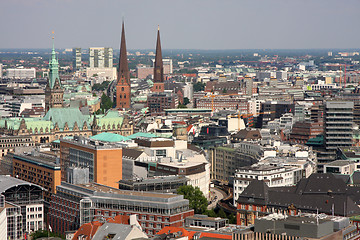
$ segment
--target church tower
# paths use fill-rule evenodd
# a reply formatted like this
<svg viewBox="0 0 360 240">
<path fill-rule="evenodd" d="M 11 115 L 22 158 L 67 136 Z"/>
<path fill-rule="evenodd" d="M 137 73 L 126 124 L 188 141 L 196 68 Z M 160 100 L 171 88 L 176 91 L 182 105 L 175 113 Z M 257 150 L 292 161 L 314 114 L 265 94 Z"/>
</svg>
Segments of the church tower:
<svg viewBox="0 0 360 240">
<path fill-rule="evenodd" d="M 163 65 L 161 48 L 160 35 L 159 26 L 158 28 L 157 38 L 156 49 L 156 53 L 154 65 L 154 80 L 153 78 L 154 85 L 152 89 L 152 92 L 164 92 L 164 82 Z"/>
<path fill-rule="evenodd" d="M 54 39 L 53 41 L 52 54 L 51 58 L 49 62 L 49 75 L 47 80 L 47 84 L 45 90 L 45 113 L 47 113 L 48 112 L 50 108 L 59 108 L 63 107 L 63 99 L 64 91 L 61 85 L 61 82 L 59 76 L 59 65 L 54 46 Z"/>
<path fill-rule="evenodd" d="M 127 57 L 126 43 L 125 40 L 124 22 L 123 21 L 122 26 L 121 42 L 120 47 L 120 55 L 119 62 L 117 79 L 116 92 L 116 108 L 119 109 L 126 109 L 130 108 L 131 98 L 130 72 L 129 71 Z"/>
</svg>

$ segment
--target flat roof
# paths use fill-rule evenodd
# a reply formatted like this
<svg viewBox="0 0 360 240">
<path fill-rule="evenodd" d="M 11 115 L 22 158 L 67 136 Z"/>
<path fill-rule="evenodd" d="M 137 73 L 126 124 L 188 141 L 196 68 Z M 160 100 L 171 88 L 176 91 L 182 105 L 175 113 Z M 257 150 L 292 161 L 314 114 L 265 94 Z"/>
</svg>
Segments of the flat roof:
<svg viewBox="0 0 360 240">
<path fill-rule="evenodd" d="M 13 158 L 30 163 L 38 166 L 48 168 L 54 170 L 60 170 L 60 161 L 59 164 L 56 164 L 56 159 L 54 156 L 53 158 L 49 157 L 45 157 L 41 155 L 37 156 L 28 155 L 22 154 L 14 154 Z"/>
</svg>

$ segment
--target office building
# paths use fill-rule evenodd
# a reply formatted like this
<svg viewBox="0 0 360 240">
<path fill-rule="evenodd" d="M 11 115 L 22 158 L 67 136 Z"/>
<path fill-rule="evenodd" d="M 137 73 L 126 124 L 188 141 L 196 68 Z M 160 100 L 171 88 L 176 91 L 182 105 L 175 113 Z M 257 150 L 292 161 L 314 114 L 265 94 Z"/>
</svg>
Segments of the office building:
<svg viewBox="0 0 360 240">
<path fill-rule="evenodd" d="M 324 134 L 325 138 L 325 146 L 327 151 L 335 151 L 339 147 L 348 147 L 352 146 L 353 142 L 353 114 L 354 104 L 353 102 L 333 101 L 328 101 L 325 103 L 325 107 L 324 126 L 325 130 Z"/>
<path fill-rule="evenodd" d="M 120 46 L 120 53 L 118 71 L 116 87 L 116 108 L 119 109 L 128 109 L 130 108 L 131 100 L 131 91 L 130 74 L 128 64 L 127 55 L 126 44 L 125 35 L 124 22 L 122 25 L 121 43 Z"/>
<path fill-rule="evenodd" d="M 165 114 L 165 110 L 168 109 L 173 109 L 177 107 L 178 105 L 178 99 L 177 95 L 171 92 L 155 92 L 150 94 L 147 98 L 147 107 L 149 108 L 149 112 L 153 114 Z"/>
<path fill-rule="evenodd" d="M 211 149 L 210 160 L 211 158 L 211 178 L 219 180 L 228 181 L 235 175 L 237 169 L 244 166 L 249 166 L 253 164 L 258 162 L 263 155 L 263 149 L 259 145 L 250 143 L 242 142 L 244 143 L 237 143 L 230 145 L 216 147 Z"/>
<path fill-rule="evenodd" d="M 136 214 L 139 222 L 143 230 L 147 235 L 152 236 L 166 226 L 177 227 L 183 227 L 185 217 L 194 215 L 194 211 L 189 208 L 189 201 L 184 199 L 182 195 L 169 194 L 149 192 L 131 191 L 121 190 L 95 183 L 80 185 L 74 185 L 63 182 L 57 189 L 57 193 L 53 196 L 49 216 L 49 222 L 55 232 L 63 233 L 70 230 L 77 230 L 83 224 L 109 217 L 114 217 L 118 215 L 131 215 Z"/>
<path fill-rule="evenodd" d="M 242 167 L 238 168 L 235 173 L 233 185 L 234 202 L 234 206 L 236 206 L 237 197 L 243 192 L 253 179 L 263 180 L 269 187 L 294 186 L 302 177 L 302 169 L 297 167 L 286 166 L 282 166 L 264 165 L 257 164 L 257 165 Z"/>
<path fill-rule="evenodd" d="M 10 152 L 14 152 L 15 148 L 26 147 L 31 147 L 35 146 L 35 144 L 31 137 L 32 136 L 14 136 L 0 135 L 0 159 L 6 155 Z"/>
<path fill-rule="evenodd" d="M 82 66 L 82 55 L 81 48 L 74 48 L 72 49 L 73 59 L 73 70 L 76 71 L 80 70 L 80 69 Z"/>
<path fill-rule="evenodd" d="M 109 47 L 93 47 L 89 49 L 89 67 L 92 68 L 112 68 L 113 66 L 113 49 Z"/>
<path fill-rule="evenodd" d="M 20 179 L 36 184 L 47 190 L 44 193 L 44 197 L 45 205 L 48 207 L 50 203 L 52 194 L 56 193 L 56 186 L 61 185 L 61 176 L 60 163 L 56 156 L 39 152 L 34 151 L 31 153 L 22 153 L 13 155 L 13 175 Z"/>
<path fill-rule="evenodd" d="M 89 168 L 89 181 L 94 182 L 112 187 L 118 187 L 118 181 L 122 179 L 122 146 L 115 143 L 107 143 L 83 137 L 75 137 L 72 139 L 60 139 L 60 161 L 61 169 L 68 169 L 69 167 L 84 168 Z M 65 181 L 69 178 L 66 175 L 67 171 L 62 171 L 62 181 Z"/>
<path fill-rule="evenodd" d="M 6 69 L 6 74 L 7 78 L 22 79 L 31 79 L 36 78 L 36 69 L 34 68 L 25 68 L 21 67 L 23 68 L 12 68 Z"/>
</svg>

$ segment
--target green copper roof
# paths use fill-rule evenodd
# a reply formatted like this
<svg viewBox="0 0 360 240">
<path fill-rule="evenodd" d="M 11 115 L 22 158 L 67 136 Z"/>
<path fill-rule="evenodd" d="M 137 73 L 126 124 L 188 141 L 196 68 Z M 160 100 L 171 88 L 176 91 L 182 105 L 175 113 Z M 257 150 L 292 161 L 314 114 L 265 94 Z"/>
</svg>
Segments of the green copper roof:
<svg viewBox="0 0 360 240">
<path fill-rule="evenodd" d="M 97 135 L 91 137 L 92 139 L 101 141 L 112 142 L 120 142 L 132 140 L 129 138 L 118 134 L 112 133 L 104 132 Z"/>
<path fill-rule="evenodd" d="M 57 122 L 60 129 L 64 129 L 65 124 L 67 121 L 69 129 L 73 128 L 75 123 L 75 121 L 80 129 L 81 129 L 85 121 L 87 122 L 89 128 L 90 119 L 90 115 L 83 115 L 79 109 L 77 108 L 51 108 L 46 114 L 44 117 L 44 120 L 53 122 L 55 124 Z"/>
<path fill-rule="evenodd" d="M 324 139 L 323 135 L 318 135 L 318 136 L 314 138 L 310 138 L 307 142 L 306 145 L 323 145 L 324 141 Z"/>
<path fill-rule="evenodd" d="M 142 132 L 138 132 L 134 134 L 133 134 L 127 137 L 130 139 L 135 139 L 141 137 L 149 138 L 153 138 L 158 137 L 155 134 Z"/>
</svg>

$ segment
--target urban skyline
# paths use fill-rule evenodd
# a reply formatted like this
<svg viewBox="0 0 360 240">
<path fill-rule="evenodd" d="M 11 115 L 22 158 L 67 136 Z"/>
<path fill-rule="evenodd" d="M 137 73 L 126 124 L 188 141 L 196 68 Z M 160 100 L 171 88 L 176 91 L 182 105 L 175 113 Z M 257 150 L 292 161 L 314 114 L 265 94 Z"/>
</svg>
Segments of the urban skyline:
<svg viewBox="0 0 360 240">
<path fill-rule="evenodd" d="M 360 38 L 360 34 L 353 30 L 352 23 L 360 22 L 360 16 L 355 12 L 360 6 L 359 1 L 351 0 L 345 4 L 339 1 L 304 1 L 289 2 L 280 0 L 251 2 L 243 1 L 198 1 L 194 2 L 188 1 L 177 2 L 157 1 L 118 2 L 112 1 L 99 2 L 95 1 L 59 1 L 45 2 L 41 0 L 3 2 L 0 17 L 1 22 L 8 22 L 3 28 L 3 37 L 0 41 L 1 48 L 48 48 L 51 32 L 55 31 L 58 48 L 108 46 L 117 49 L 119 45 L 120 30 L 118 27 L 124 17 L 127 30 L 129 49 L 151 49 L 156 38 L 155 30 L 159 24 L 162 31 L 164 44 L 163 49 L 296 49 L 319 48 L 356 48 Z"/>
</svg>

